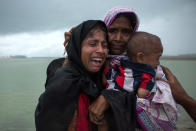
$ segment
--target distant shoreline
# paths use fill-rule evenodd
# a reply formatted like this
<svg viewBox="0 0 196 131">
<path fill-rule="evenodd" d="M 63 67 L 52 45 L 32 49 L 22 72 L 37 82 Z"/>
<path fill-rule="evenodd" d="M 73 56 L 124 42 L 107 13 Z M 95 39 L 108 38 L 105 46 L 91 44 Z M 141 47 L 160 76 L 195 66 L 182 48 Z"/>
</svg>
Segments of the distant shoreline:
<svg viewBox="0 0 196 131">
<path fill-rule="evenodd" d="M 196 60 L 196 56 L 163 56 L 159 59 L 164 60 Z M 61 58 L 59 57 L 0 57 L 0 60 L 5 60 L 20 59 L 25 59 L 28 58 L 26 59 L 32 58 L 41 59 L 48 58 L 46 59 L 51 58 L 56 59 L 57 58 Z"/>
<path fill-rule="evenodd" d="M 46 59 L 51 58 L 55 58 L 53 59 L 59 58 L 61 57 L 0 57 L 0 60 L 10 59 L 8 60 L 17 59 L 33 59 L 31 58 L 35 59 L 33 58 L 37 59 L 41 59 L 46 58 Z"/>
<path fill-rule="evenodd" d="M 196 57 L 194 56 L 163 56 L 159 59 L 164 60 L 196 60 Z"/>
<path fill-rule="evenodd" d="M 0 60 L 10 59 L 8 60 L 14 59 L 10 57 L 0 57 Z"/>
</svg>

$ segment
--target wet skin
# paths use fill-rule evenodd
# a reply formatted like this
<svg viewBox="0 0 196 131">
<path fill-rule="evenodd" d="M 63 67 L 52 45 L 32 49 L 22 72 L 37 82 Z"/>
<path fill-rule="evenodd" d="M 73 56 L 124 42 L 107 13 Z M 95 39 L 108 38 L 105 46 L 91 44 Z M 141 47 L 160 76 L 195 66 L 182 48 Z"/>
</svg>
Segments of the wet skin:
<svg viewBox="0 0 196 131">
<path fill-rule="evenodd" d="M 132 31 L 132 29 L 131 24 L 129 19 L 124 16 L 119 16 L 121 17 L 116 18 L 112 24 L 110 26 L 108 30 L 109 40 L 109 44 L 110 54 L 113 55 L 119 55 L 123 53 L 125 51 L 126 45 L 131 37 Z"/>
<path fill-rule="evenodd" d="M 94 73 L 99 71 L 103 65 L 106 59 L 108 52 L 108 47 L 105 34 L 106 33 L 99 29 L 95 29 L 91 31 L 92 33 L 91 35 L 87 35 L 87 37 L 83 40 L 81 48 L 81 59 L 84 66 L 88 71 Z"/>
<path fill-rule="evenodd" d="M 158 42 L 154 44 L 153 43 L 149 54 L 146 55 L 145 53 L 143 57 L 143 62 L 144 64 L 148 64 L 152 66 L 154 68 L 156 68 L 159 64 L 160 66 L 160 61 L 159 60 L 162 55 L 163 51 L 163 49 L 162 45 L 160 41 L 156 41 Z"/>
</svg>

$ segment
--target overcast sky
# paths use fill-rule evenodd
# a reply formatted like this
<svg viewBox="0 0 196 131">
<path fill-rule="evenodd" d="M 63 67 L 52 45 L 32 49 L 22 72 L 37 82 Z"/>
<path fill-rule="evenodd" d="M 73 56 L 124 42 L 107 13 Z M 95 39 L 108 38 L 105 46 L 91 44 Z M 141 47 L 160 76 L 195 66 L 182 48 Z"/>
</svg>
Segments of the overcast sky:
<svg viewBox="0 0 196 131">
<path fill-rule="evenodd" d="M 73 26 L 77 25 L 85 20 L 92 19 L 99 19 L 103 20 L 108 10 L 113 7 L 122 5 L 133 8 L 137 13 L 140 20 L 139 30 L 149 32 L 160 36 L 164 49 L 164 55 L 168 55 L 191 54 L 196 53 L 196 0 L 0 0 L 0 56 L 20 55 L 35 56 L 54 56 L 59 57 L 63 56 L 64 49 L 63 44 L 64 38 L 63 34 Z"/>
</svg>

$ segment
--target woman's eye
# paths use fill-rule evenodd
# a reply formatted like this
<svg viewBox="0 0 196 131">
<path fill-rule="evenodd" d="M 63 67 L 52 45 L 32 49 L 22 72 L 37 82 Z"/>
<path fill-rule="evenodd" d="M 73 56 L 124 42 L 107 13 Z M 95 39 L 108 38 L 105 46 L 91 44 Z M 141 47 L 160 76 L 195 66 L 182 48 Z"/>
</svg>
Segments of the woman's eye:
<svg viewBox="0 0 196 131">
<path fill-rule="evenodd" d="M 104 47 L 102 48 L 108 48 L 108 44 L 106 43 L 105 42 L 102 46 Z"/>
<path fill-rule="evenodd" d="M 96 43 L 89 43 L 90 46 L 96 46 Z"/>
<path fill-rule="evenodd" d="M 123 34 L 130 35 L 131 34 L 131 30 L 127 29 L 123 29 L 125 30 L 122 30 Z"/>
<path fill-rule="evenodd" d="M 108 32 L 111 33 L 115 33 L 117 31 L 114 29 L 109 29 Z"/>
</svg>

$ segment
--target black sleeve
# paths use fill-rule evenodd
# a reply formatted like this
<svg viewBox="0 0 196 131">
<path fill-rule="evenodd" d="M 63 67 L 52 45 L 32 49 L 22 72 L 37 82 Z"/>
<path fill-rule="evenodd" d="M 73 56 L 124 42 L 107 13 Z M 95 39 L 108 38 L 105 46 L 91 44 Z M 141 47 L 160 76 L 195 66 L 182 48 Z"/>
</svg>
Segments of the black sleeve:
<svg viewBox="0 0 196 131">
<path fill-rule="evenodd" d="M 57 69 L 61 68 L 63 63 L 65 60 L 65 58 L 60 58 L 56 59 L 49 63 L 48 68 L 47 66 L 46 77 L 45 88 L 46 86 L 47 85 L 50 78 L 52 78 L 57 70 Z"/>
<path fill-rule="evenodd" d="M 78 98 L 77 97 L 79 93 L 79 90 L 76 85 L 77 81 L 73 80 L 66 79 L 66 76 L 70 74 L 68 73 L 64 73 L 63 69 L 59 69 L 55 74 L 49 81 L 47 85 L 46 89 L 42 95 L 40 96 L 38 104 L 35 113 L 35 119 L 36 131 L 65 131 L 68 127 L 71 120 L 74 112 L 77 107 L 77 102 Z"/>
<path fill-rule="evenodd" d="M 109 124 L 110 130 L 117 131 L 134 131 L 136 126 L 136 96 L 133 92 L 131 93 L 119 91 L 111 90 L 104 90 L 103 89 L 102 94 L 106 100 L 107 100 L 110 105 L 110 107 L 109 111 L 110 115 Z"/>
</svg>

